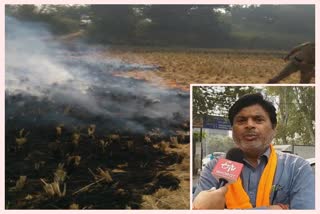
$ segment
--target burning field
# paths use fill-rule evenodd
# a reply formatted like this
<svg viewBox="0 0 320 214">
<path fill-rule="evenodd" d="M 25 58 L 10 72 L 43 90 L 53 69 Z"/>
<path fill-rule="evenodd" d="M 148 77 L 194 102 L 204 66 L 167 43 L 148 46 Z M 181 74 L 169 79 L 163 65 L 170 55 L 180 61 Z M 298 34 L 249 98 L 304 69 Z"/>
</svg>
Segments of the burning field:
<svg viewBox="0 0 320 214">
<path fill-rule="evenodd" d="M 159 64 L 131 63 L 104 55 L 107 51 L 105 47 L 88 47 L 79 43 L 64 45 L 52 38 L 43 25 L 31 23 L 23 23 L 6 16 L 6 53 L 5 132 L 5 177 L 6 209 L 189 209 L 189 93 L 176 88 L 159 87 L 161 81 L 151 84 L 143 80 L 128 78 L 116 74 L 124 74 L 139 70 L 146 73 L 160 69 Z"/>
</svg>

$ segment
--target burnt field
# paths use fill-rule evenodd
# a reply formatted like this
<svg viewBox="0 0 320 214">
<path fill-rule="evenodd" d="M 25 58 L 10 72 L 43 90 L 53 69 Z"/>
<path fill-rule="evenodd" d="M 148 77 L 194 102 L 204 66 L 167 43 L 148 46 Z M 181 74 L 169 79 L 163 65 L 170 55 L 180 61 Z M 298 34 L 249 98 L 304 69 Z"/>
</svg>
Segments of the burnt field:
<svg viewBox="0 0 320 214">
<path fill-rule="evenodd" d="M 188 130 L 187 123 L 173 124 L 169 121 L 144 118 L 137 118 L 137 122 L 148 124 L 151 130 L 145 133 L 131 133 L 126 128 L 113 130 L 112 118 L 104 117 L 99 118 L 79 109 L 69 108 L 70 113 L 65 113 L 63 107 L 48 101 L 38 101 L 31 97 L 21 96 L 8 96 L 6 100 L 7 110 L 12 105 L 24 102 L 24 109 L 18 109 L 14 115 L 7 115 L 6 124 L 6 200 L 11 208 L 57 208 L 61 209 L 68 208 L 73 204 L 78 204 L 80 208 L 92 208 L 96 209 L 109 208 L 122 209 L 130 207 L 139 208 L 142 201 L 141 196 L 153 193 L 160 188 L 178 189 L 180 180 L 171 173 L 166 171 L 167 167 L 177 163 L 181 163 L 186 154 L 170 151 L 170 148 L 178 148 L 180 143 L 188 143 L 189 137 L 183 134 Z M 71 125 L 64 125 L 64 120 L 43 121 L 50 114 L 62 115 L 69 114 L 78 117 L 82 122 L 83 126 Z M 50 192 L 50 188 L 46 192 L 46 185 L 56 183 L 60 187 L 60 191 Z M 171 126 L 170 133 L 162 133 L 161 125 Z M 26 182 L 21 181 L 21 176 L 26 176 Z M 66 184 L 66 192 L 63 194 L 63 189 Z"/>
<path fill-rule="evenodd" d="M 168 166 L 181 163 L 187 154 L 171 151 L 170 148 L 179 148 L 180 144 L 189 143 L 188 128 L 188 123 L 181 120 L 173 123 L 169 120 L 161 118 L 157 119 L 144 116 L 132 118 L 136 123 L 145 125 L 150 129 L 140 133 L 131 132 L 129 127 L 119 121 L 118 125 L 112 122 L 117 119 L 107 116 L 100 117 L 80 108 L 74 108 L 47 100 L 38 100 L 33 97 L 20 95 L 6 96 L 6 108 L 8 112 L 6 116 L 6 200 L 11 208 L 57 208 L 61 209 L 68 208 L 73 204 L 78 204 L 80 208 L 110 208 L 121 209 L 130 207 L 139 208 L 142 201 L 141 195 L 152 194 L 160 188 L 178 189 L 180 180 L 171 173 L 166 170 Z M 56 181 L 61 190 L 52 192 L 46 189 L 47 184 L 53 185 Z M 64 119 L 58 119 L 61 115 L 76 118 L 74 122 L 66 124 Z M 13 106 L 22 106 L 17 108 L 10 115 L 10 111 Z M 66 185 L 66 193 L 62 196 L 64 185 Z M 26 176 L 26 182 L 21 181 L 22 176 Z"/>
<path fill-rule="evenodd" d="M 171 208 L 188 209 L 189 203 L 189 94 L 182 91 L 157 87 L 141 80 L 114 76 L 114 72 L 128 72 L 134 70 L 148 72 L 159 69 L 156 64 L 132 64 L 106 57 L 102 57 L 98 48 L 90 48 L 79 45 L 63 47 L 56 41 L 48 40 L 48 35 L 44 35 L 45 40 L 35 39 L 33 31 L 23 29 L 28 26 L 21 27 L 18 22 L 6 19 L 6 82 L 5 105 L 5 195 L 6 209 L 148 209 L 152 208 L 167 209 Z M 185 203 L 166 205 L 165 198 L 169 196 Z M 46 34 L 44 30 L 39 27 L 40 35 Z M 162 197 L 163 201 L 158 200 Z"/>
</svg>

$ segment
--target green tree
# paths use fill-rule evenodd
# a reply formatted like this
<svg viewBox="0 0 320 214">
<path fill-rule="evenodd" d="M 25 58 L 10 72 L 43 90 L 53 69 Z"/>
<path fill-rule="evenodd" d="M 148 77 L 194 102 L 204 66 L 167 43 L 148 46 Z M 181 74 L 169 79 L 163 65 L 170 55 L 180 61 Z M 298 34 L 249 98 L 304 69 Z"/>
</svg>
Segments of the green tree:
<svg viewBox="0 0 320 214">
<path fill-rule="evenodd" d="M 36 20 L 37 14 L 38 14 L 36 5 L 29 4 L 27 5 L 6 5 L 5 9 L 6 11 L 6 15 L 10 15 L 15 17 L 21 20 Z"/>
<path fill-rule="evenodd" d="M 132 40 L 134 38 L 134 34 L 137 21 L 138 23 L 137 15 L 134 10 L 135 7 L 131 5 L 91 5 L 90 8 L 92 16 L 93 25 L 90 29 L 90 36 L 92 36 L 95 41 L 106 43 L 125 43 Z"/>
<path fill-rule="evenodd" d="M 315 145 L 315 92 L 314 87 L 295 87 L 267 87 L 267 93 L 268 93 L 279 98 L 274 101 L 277 105 L 278 109 L 278 117 L 277 134 L 275 139 L 277 144 L 307 145 Z"/>
<path fill-rule="evenodd" d="M 37 22 L 46 23 L 50 31 L 55 34 L 64 34 L 80 30 L 80 19 L 81 15 L 89 13 L 88 7 L 81 5 L 76 5 L 72 6 L 68 5 L 38 5 L 40 6 L 32 5 L 7 5 L 6 8 L 6 14 L 14 17 L 23 21 Z"/>
<path fill-rule="evenodd" d="M 192 100 L 193 104 L 193 115 L 206 115 L 227 116 L 228 111 L 232 104 L 240 97 L 246 94 L 259 92 L 263 89 L 245 86 L 238 86 L 220 87 L 212 86 L 214 87 L 202 86 L 196 86 L 192 88 L 193 94 Z"/>
<path fill-rule="evenodd" d="M 204 46 L 208 47 L 219 44 L 222 39 L 227 39 L 230 28 L 228 23 L 226 23 L 219 19 L 220 13 L 214 9 L 221 8 L 229 9 L 229 6 L 225 5 L 150 5 L 145 8 L 144 15 L 150 22 L 144 33 L 146 34 L 148 38 L 153 40 L 162 41 L 162 43 L 183 45 Z"/>
<path fill-rule="evenodd" d="M 315 37 L 315 5 L 253 5 L 249 6 L 239 5 L 233 5 L 230 10 L 232 25 L 232 30 L 233 40 L 238 47 L 272 49 L 289 49 L 298 44 L 307 41 L 314 41 Z"/>
</svg>

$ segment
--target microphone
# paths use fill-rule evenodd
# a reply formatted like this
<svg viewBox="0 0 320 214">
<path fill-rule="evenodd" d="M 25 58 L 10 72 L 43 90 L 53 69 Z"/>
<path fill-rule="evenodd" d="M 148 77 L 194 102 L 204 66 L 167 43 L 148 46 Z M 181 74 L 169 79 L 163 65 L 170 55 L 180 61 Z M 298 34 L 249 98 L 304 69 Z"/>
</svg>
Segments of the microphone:
<svg viewBox="0 0 320 214">
<path fill-rule="evenodd" d="M 244 156 L 242 150 L 239 150 L 241 149 L 235 147 L 229 150 L 226 155 L 226 158 L 220 158 L 214 168 L 212 172 L 212 174 L 218 181 L 219 179 L 219 185 L 217 189 L 218 189 L 224 186 L 225 184 L 230 183 L 230 184 L 235 182 L 238 178 L 239 177 L 243 167 L 243 164 L 238 162 L 242 162 Z"/>
</svg>

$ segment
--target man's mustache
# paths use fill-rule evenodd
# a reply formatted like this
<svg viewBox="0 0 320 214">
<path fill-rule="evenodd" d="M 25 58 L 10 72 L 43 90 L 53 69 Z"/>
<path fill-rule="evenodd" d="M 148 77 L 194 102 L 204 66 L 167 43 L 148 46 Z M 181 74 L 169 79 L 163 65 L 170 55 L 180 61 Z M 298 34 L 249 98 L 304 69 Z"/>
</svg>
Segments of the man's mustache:
<svg viewBox="0 0 320 214">
<path fill-rule="evenodd" d="M 254 131 L 249 131 L 247 132 L 246 132 L 242 135 L 247 136 L 258 136 L 258 133 Z"/>
</svg>

